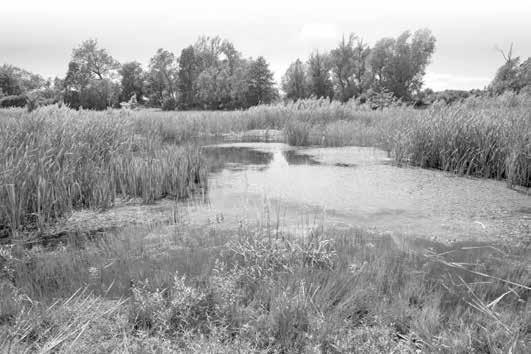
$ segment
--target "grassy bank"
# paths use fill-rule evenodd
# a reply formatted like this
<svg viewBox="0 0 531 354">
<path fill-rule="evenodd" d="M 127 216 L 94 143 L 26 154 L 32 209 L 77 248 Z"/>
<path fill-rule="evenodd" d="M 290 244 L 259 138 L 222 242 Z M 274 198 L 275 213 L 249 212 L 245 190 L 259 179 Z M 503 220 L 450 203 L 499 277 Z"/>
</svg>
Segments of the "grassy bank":
<svg viewBox="0 0 531 354">
<path fill-rule="evenodd" d="M 127 229 L 81 246 L 68 245 L 46 252 L 5 247 L 2 254 L 6 274 L 2 286 L 3 297 L 0 301 L 0 346 L 7 352 L 37 351 L 42 352 L 193 352 L 364 353 L 415 352 L 420 349 L 426 352 L 465 353 L 525 353 L 531 344 L 528 327 L 530 318 L 529 301 L 531 279 L 525 255 L 511 256 L 491 247 L 445 246 L 427 243 L 414 252 L 398 245 L 389 236 L 369 234 L 360 230 L 315 232 L 303 237 L 256 231 L 243 226 L 238 230 L 188 229 L 182 225 L 171 225 L 162 229 Z"/>
<path fill-rule="evenodd" d="M 133 124 L 125 112 L 96 113 L 84 111 L 78 112 L 63 108 L 47 107 L 31 113 L 22 113 L 16 110 L 0 112 L 0 232 L 12 234 L 27 228 L 41 228 L 74 209 L 85 208 L 101 209 L 112 206 L 115 196 L 141 197 L 146 203 L 167 196 L 178 198 L 187 198 L 194 188 L 203 184 L 206 177 L 204 165 L 197 148 L 189 147 L 168 147 L 163 145 L 161 136 L 136 137 Z"/>
</svg>

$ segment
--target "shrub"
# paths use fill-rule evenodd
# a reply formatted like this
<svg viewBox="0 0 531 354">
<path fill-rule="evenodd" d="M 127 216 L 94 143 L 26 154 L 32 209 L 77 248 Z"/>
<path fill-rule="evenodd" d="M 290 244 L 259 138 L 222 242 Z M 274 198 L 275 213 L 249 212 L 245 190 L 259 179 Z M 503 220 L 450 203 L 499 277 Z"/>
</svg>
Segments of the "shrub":
<svg viewBox="0 0 531 354">
<path fill-rule="evenodd" d="M 162 106 L 162 110 L 167 111 L 174 111 L 177 107 L 178 102 L 177 101 L 176 99 L 172 97 L 168 97 L 163 100 Z"/>
<path fill-rule="evenodd" d="M 4 108 L 13 107 L 23 107 L 26 105 L 27 101 L 27 97 L 23 95 L 16 95 L 18 96 L 12 95 L 14 96 L 6 96 L 2 98 L 0 98 L 0 107 Z"/>
</svg>

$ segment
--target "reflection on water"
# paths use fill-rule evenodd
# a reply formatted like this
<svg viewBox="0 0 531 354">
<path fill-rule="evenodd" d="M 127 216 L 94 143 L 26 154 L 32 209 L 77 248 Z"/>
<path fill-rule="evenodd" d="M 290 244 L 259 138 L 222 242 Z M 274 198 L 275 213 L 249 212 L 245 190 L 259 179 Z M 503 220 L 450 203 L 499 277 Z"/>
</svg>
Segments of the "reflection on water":
<svg viewBox="0 0 531 354">
<path fill-rule="evenodd" d="M 459 177 L 438 171 L 412 168 L 399 168 L 392 165 L 386 153 L 378 149 L 355 147 L 337 148 L 299 149 L 276 143 L 237 143 L 206 146 L 204 151 L 210 165 L 209 190 L 209 200 L 212 208 L 230 217 L 239 218 L 243 215 L 250 218 L 257 217 L 266 210 L 271 218 L 289 225 L 303 217 L 336 225 L 375 227 L 379 230 L 396 232 L 444 240 L 461 240 L 473 238 L 488 240 L 528 233 L 530 224 L 528 209 L 531 201 L 529 195 L 508 189 L 503 182 Z"/>
</svg>

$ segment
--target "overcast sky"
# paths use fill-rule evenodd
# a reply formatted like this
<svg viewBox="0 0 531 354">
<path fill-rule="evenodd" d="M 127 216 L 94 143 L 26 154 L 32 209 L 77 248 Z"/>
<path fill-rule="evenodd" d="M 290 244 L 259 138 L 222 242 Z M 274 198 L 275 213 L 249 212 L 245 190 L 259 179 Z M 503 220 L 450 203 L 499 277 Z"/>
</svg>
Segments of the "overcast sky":
<svg viewBox="0 0 531 354">
<path fill-rule="evenodd" d="M 395 37 L 405 30 L 413 30 L 426 27 L 432 30 L 437 39 L 436 51 L 427 70 L 426 86 L 438 90 L 450 88 L 461 89 L 482 88 L 491 80 L 497 67 L 503 63 L 501 55 L 495 50 L 496 46 L 506 49 L 514 42 L 514 56 L 531 57 L 531 0 L 448 0 L 435 2 L 426 0 L 389 0 L 343 1 L 329 0 L 311 1 L 265 0 L 261 1 L 205 0 L 147 0 L 143 1 L 89 0 L 82 1 L 72 0 L 6 0 L 0 7 L 0 64 L 9 63 L 48 76 L 64 76 L 72 49 L 85 39 L 95 38 L 120 62 L 138 60 L 145 65 L 158 48 L 166 48 L 178 55 L 183 47 L 193 43 L 201 35 L 218 35 L 233 42 L 238 50 L 246 57 L 265 56 L 278 81 L 291 62 L 297 58 L 306 59 L 313 49 L 328 50 L 335 46 L 343 33 L 354 32 L 371 44 L 383 37 Z"/>
</svg>

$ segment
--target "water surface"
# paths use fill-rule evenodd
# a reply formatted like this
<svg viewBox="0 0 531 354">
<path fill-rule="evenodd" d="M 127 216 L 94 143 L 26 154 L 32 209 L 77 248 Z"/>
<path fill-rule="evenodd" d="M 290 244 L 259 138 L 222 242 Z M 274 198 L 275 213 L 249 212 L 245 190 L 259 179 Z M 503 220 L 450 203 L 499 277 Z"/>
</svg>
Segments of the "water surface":
<svg viewBox="0 0 531 354">
<path fill-rule="evenodd" d="M 236 222 L 242 218 L 253 219 L 266 217 L 271 225 L 283 225 L 323 223 L 337 227 L 368 227 L 380 231 L 412 235 L 444 241 L 461 240 L 502 240 L 514 237 L 529 237 L 531 198 L 528 194 L 509 189 L 504 182 L 462 177 L 440 171 L 394 166 L 385 152 L 374 148 L 355 147 L 333 148 L 296 148 L 280 143 L 232 143 L 205 146 L 204 151 L 210 166 L 208 199 L 211 209 L 227 221 Z"/>
</svg>

